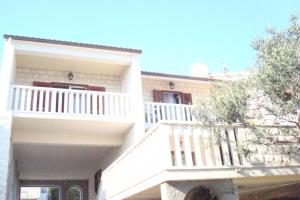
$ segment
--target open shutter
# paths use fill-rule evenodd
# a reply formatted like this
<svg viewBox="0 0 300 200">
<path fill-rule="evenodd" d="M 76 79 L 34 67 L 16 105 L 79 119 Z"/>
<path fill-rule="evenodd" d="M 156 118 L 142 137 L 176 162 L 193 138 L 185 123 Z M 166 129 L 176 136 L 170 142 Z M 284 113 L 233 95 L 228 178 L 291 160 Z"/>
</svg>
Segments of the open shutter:
<svg viewBox="0 0 300 200">
<path fill-rule="evenodd" d="M 182 103 L 185 104 L 190 104 L 191 106 L 192 102 L 192 97 L 191 93 L 182 93 Z"/>
<path fill-rule="evenodd" d="M 153 101 L 156 102 L 163 102 L 163 98 L 162 91 L 157 90 L 153 90 Z"/>
<path fill-rule="evenodd" d="M 105 90 L 105 88 L 104 87 L 92 86 L 88 86 L 88 88 L 87 89 L 91 91 L 100 91 L 104 92 Z"/>
<path fill-rule="evenodd" d="M 38 82 L 34 81 L 33 84 L 33 86 L 42 87 L 52 87 L 52 86 L 51 82 Z"/>
</svg>

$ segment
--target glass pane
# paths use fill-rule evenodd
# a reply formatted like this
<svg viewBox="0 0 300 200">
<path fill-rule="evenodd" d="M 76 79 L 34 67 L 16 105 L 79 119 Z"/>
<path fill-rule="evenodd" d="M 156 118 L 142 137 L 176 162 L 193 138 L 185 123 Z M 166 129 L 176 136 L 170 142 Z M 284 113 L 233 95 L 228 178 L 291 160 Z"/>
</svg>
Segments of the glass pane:
<svg viewBox="0 0 300 200">
<path fill-rule="evenodd" d="M 23 200 L 59 200 L 60 193 L 60 189 L 57 187 L 21 187 L 20 195 L 20 199 Z"/>
<path fill-rule="evenodd" d="M 74 187 L 70 187 L 68 191 L 67 198 L 69 200 L 82 200 L 82 192 L 80 188 L 73 186 Z"/>
</svg>

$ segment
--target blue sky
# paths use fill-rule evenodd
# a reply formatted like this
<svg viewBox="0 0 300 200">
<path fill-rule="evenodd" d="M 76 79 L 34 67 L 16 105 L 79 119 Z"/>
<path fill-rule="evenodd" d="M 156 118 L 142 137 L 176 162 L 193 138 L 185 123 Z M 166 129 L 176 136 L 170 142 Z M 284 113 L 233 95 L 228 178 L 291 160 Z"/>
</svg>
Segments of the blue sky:
<svg viewBox="0 0 300 200">
<path fill-rule="evenodd" d="M 28 0 L 24 1 L 10 0 L 0 0 L 0 34 L 11 34 L 45 38 L 65 40 L 100 44 L 143 49 L 142 61 L 142 70 L 181 74 L 189 74 L 190 64 L 199 62 L 207 64 L 211 72 L 218 72 L 224 64 L 232 71 L 244 70 L 252 65 L 255 53 L 250 46 L 253 37 L 263 36 L 265 28 L 269 26 L 280 28 L 287 27 L 290 15 L 294 13 L 299 14 L 300 0 L 232 0 L 222 1 L 213 0 L 207 1 L 197 0 L 193 1 L 187 0 L 175 0 L 171 1 L 155 0 L 148 1 L 138 0 L 128 0 L 118 1 L 114 0 L 76 1 L 61 0 L 39 1 Z M 3 41 L 0 41 L 1 48 L 0 53 L 2 54 Z"/>
</svg>

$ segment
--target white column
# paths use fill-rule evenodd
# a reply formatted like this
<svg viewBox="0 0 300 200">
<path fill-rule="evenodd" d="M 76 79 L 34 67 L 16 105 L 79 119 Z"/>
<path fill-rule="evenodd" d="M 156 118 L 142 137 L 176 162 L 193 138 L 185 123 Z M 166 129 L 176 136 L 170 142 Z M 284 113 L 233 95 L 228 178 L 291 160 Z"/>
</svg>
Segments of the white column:
<svg viewBox="0 0 300 200">
<path fill-rule="evenodd" d="M 16 67 L 15 56 L 15 52 L 11 39 L 5 40 L 4 47 L 2 61 L 2 65 L 0 69 L 0 78 L 1 82 L 0 87 L 0 97 L 1 95 L 0 102 L 0 113 L 4 113 L 10 110 L 11 110 L 10 99 L 11 89 L 11 85 L 13 81 L 15 73 Z"/>
<path fill-rule="evenodd" d="M 121 77 L 122 79 L 121 88 L 122 86 L 122 92 L 125 93 L 129 94 L 131 97 L 130 110 L 131 116 L 134 122 L 134 125 L 131 130 L 129 134 L 130 141 L 128 145 L 134 143 L 144 136 L 145 130 L 145 121 L 144 110 L 142 93 L 141 70 L 140 66 L 139 55 L 135 55 L 137 56 L 133 59 L 131 63 L 123 73 Z"/>
<path fill-rule="evenodd" d="M 12 188 L 7 188 L 11 185 L 6 184 L 8 183 L 8 177 L 9 179 L 11 175 L 10 172 L 11 168 L 10 170 L 9 164 L 13 158 L 11 158 L 11 147 L 12 149 L 11 140 L 11 116 L 10 114 L 4 115 L 4 114 L 0 116 L 0 182 L 1 180 L 0 189 L 0 199 L 4 199 L 8 198 L 8 191 L 12 191 Z"/>
<path fill-rule="evenodd" d="M 1 82 L 0 87 L 0 143 L 0 183 L 1 181 L 0 188 L 0 199 L 7 199 L 9 195 L 8 193 L 13 188 L 7 188 L 12 186 L 7 184 L 8 180 L 9 174 L 11 170 L 9 167 L 10 159 L 13 159 L 10 154 L 12 146 L 11 143 L 11 126 L 12 122 L 11 109 L 12 111 L 11 104 L 11 85 L 14 79 L 15 72 L 16 68 L 15 55 L 15 51 L 11 39 L 9 39 L 4 41 L 4 48 L 2 61 L 2 65 L 0 69 L 0 78 Z"/>
<path fill-rule="evenodd" d="M 164 183 L 160 185 L 161 199 L 162 200 L 169 200 L 168 193 L 168 184 L 166 183 Z"/>
</svg>

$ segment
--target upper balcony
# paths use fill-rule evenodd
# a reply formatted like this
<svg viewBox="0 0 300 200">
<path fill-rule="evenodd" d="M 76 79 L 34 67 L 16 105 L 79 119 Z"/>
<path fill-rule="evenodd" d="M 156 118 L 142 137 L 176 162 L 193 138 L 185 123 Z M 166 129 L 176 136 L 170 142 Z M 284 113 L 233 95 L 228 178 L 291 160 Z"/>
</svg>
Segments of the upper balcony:
<svg viewBox="0 0 300 200">
<path fill-rule="evenodd" d="M 136 87 L 141 84 L 139 60 L 140 50 L 70 42 L 15 36 L 6 36 L 1 77 L 2 84 L 0 89 L 2 97 L 0 111 L 12 111 L 13 115 L 12 129 L 14 142 L 30 142 L 62 144 L 107 145 L 120 146 L 123 142 L 124 135 L 128 133 L 135 124 L 144 124 L 138 121 L 143 114 L 141 87 Z M 137 109 L 132 109 L 134 104 Z"/>
</svg>

